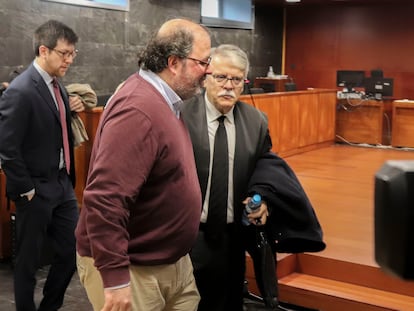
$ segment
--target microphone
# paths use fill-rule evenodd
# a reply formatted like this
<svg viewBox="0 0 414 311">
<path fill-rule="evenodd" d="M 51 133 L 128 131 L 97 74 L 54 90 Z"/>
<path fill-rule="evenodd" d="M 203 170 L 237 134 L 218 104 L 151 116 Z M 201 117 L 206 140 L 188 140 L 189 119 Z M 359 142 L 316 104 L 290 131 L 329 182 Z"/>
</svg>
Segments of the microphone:
<svg viewBox="0 0 414 311">
<path fill-rule="evenodd" d="M 247 94 L 250 95 L 250 98 L 252 102 L 253 107 L 257 108 L 256 107 L 256 106 L 252 92 L 250 86 L 250 80 L 246 78 L 244 81 L 245 84 L 247 88 Z"/>
</svg>

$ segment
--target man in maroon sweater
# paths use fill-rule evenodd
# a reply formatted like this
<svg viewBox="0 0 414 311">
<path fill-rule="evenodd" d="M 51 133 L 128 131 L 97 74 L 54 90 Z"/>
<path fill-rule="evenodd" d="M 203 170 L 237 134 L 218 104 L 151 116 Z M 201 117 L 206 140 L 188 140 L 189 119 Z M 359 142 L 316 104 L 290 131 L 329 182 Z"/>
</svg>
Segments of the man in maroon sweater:
<svg viewBox="0 0 414 311">
<path fill-rule="evenodd" d="M 164 23 L 140 55 L 139 62 L 140 70 L 128 78 L 108 103 L 101 118 L 92 152 L 87 183 L 84 193 L 84 200 L 77 231 L 78 271 L 94 310 L 196 310 L 200 298 L 194 279 L 191 261 L 188 254 L 197 237 L 201 208 L 201 196 L 189 134 L 180 117 L 179 103 L 200 91 L 206 73 L 209 73 L 210 37 L 205 28 L 188 20 L 174 19 Z"/>
</svg>

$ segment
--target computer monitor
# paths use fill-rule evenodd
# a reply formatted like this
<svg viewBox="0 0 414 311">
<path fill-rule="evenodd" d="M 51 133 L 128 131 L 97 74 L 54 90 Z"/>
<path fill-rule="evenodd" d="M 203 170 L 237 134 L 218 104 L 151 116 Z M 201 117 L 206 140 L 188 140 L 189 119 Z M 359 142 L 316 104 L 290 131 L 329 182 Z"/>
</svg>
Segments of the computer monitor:
<svg viewBox="0 0 414 311">
<path fill-rule="evenodd" d="M 372 69 L 371 72 L 371 77 L 374 78 L 381 78 L 385 77 L 383 75 L 383 70 L 381 69 Z"/>
<path fill-rule="evenodd" d="M 341 87 L 345 88 L 347 92 L 353 92 L 355 87 L 363 87 L 363 83 L 365 78 L 365 71 L 359 70 L 338 70 L 337 73 L 337 87 Z"/>
<path fill-rule="evenodd" d="M 381 268 L 401 278 L 412 280 L 414 279 L 414 190 L 414 160 L 391 160 L 384 163 L 384 164 L 375 175 L 375 211 L 374 215 L 375 229 L 375 259 Z"/>
<path fill-rule="evenodd" d="M 384 97 L 392 97 L 393 95 L 393 78 L 376 78 L 372 77 L 370 78 L 366 78 L 364 81 L 365 92 L 367 96 L 373 97 L 378 100 L 380 100 Z"/>
</svg>

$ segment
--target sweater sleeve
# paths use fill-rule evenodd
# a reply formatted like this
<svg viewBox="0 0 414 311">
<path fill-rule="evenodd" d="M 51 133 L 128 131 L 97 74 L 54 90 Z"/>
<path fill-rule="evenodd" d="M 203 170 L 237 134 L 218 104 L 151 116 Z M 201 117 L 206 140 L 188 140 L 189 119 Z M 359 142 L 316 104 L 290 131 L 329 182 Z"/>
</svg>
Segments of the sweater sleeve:
<svg viewBox="0 0 414 311">
<path fill-rule="evenodd" d="M 129 216 L 128 203 L 135 200 L 150 171 L 157 153 L 157 141 L 153 138 L 151 123 L 145 115 L 132 107 L 121 111 L 114 111 L 103 118 L 100 130 L 96 139 L 98 143 L 94 146 L 88 180 L 84 193 L 84 207 L 87 213 L 86 219 L 92 256 L 95 260 L 95 264 L 103 279 L 104 287 L 111 287 L 125 284 L 130 281 L 128 268 L 130 264 L 128 254 L 128 242 L 130 238 L 127 229 Z M 139 124 L 139 131 L 136 125 Z"/>
</svg>

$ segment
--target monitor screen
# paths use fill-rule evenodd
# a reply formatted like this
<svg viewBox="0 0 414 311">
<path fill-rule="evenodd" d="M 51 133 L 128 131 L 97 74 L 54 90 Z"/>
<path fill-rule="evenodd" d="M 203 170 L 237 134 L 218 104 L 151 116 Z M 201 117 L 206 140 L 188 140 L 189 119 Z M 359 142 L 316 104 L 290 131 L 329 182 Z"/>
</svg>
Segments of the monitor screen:
<svg viewBox="0 0 414 311">
<path fill-rule="evenodd" d="M 366 78 L 364 82 L 365 92 L 368 96 L 371 96 L 376 98 L 377 99 L 382 99 L 382 97 L 392 97 L 393 95 L 393 79 L 391 78 L 374 78 L 370 77 L 372 78 Z"/>
<path fill-rule="evenodd" d="M 363 83 L 365 78 L 365 71 L 359 70 L 338 70 L 337 73 L 337 85 L 338 87 L 342 87 L 346 89 L 346 91 L 350 92 L 354 91 L 353 88 L 358 87 L 363 87 Z"/>
</svg>

